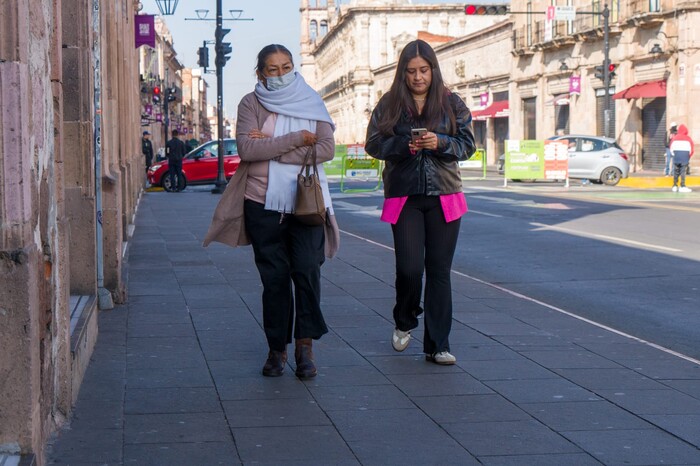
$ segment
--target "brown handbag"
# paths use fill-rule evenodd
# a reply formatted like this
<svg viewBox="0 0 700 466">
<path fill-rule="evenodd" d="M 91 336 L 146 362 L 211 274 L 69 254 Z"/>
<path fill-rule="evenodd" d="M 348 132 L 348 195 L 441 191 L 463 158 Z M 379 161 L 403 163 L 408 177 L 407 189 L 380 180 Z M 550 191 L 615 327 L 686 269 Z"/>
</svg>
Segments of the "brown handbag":
<svg viewBox="0 0 700 466">
<path fill-rule="evenodd" d="M 304 162 L 297 178 L 297 187 L 294 216 L 301 223 L 312 226 L 324 225 L 327 215 L 317 168 L 316 146 L 314 145 L 307 153 L 305 157 Z M 311 161 L 308 160 L 311 155 Z"/>
</svg>

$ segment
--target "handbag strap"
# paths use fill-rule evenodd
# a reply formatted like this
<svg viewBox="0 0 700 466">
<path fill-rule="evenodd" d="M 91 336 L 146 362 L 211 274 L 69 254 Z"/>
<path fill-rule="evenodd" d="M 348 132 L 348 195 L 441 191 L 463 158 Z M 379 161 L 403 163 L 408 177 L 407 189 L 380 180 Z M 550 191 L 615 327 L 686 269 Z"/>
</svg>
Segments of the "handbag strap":
<svg viewBox="0 0 700 466">
<path fill-rule="evenodd" d="M 303 175 L 305 170 L 305 176 L 309 177 L 311 167 L 313 167 L 313 172 L 317 174 L 317 155 L 316 146 L 314 143 L 307 152 L 305 156 L 304 160 L 299 173 Z M 311 164 L 309 164 L 309 157 L 311 157 Z"/>
</svg>

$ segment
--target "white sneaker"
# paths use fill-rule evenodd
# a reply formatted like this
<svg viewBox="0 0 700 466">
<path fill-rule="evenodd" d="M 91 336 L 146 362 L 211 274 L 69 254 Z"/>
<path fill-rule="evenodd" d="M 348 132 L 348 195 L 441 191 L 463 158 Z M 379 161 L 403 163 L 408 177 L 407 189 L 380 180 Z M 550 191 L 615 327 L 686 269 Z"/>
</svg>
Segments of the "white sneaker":
<svg viewBox="0 0 700 466">
<path fill-rule="evenodd" d="M 672 188 L 672 192 L 676 192 L 678 191 L 678 187 L 677 186 L 673 186 Z"/>
<path fill-rule="evenodd" d="M 439 353 L 430 354 L 426 354 L 426 360 L 441 365 L 454 365 L 456 362 L 456 358 L 452 354 L 447 351 L 437 352 Z"/>
<path fill-rule="evenodd" d="M 692 189 L 691 189 L 687 187 L 680 187 L 678 191 L 683 193 L 687 193 L 692 192 Z"/>
<path fill-rule="evenodd" d="M 409 331 L 404 332 L 398 329 L 394 329 L 392 337 L 392 345 L 394 350 L 400 352 L 404 351 L 408 346 L 411 336 Z"/>
</svg>

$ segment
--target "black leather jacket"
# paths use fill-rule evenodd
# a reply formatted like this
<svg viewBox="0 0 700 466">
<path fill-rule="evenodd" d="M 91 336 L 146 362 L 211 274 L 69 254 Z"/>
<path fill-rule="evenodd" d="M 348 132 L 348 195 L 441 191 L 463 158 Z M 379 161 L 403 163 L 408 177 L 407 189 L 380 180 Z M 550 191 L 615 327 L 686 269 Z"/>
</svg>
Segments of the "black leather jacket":
<svg viewBox="0 0 700 466">
<path fill-rule="evenodd" d="M 431 196 L 461 192 L 462 184 L 457 161 L 467 160 L 475 151 L 475 142 L 471 123 L 472 119 L 470 111 L 458 95 L 450 93 L 448 98 L 456 117 L 456 133 L 451 135 L 449 119 L 446 114 L 438 127 L 430 130 L 438 135 L 438 150 L 421 149 L 416 155 L 411 154 L 408 145 L 411 139 L 411 128 L 424 126 L 414 120 L 408 112 L 404 112 L 395 126 L 393 135 L 380 134 L 377 123 L 386 107 L 386 98 L 381 99 L 372 114 L 367 131 L 365 150 L 370 155 L 385 162 L 383 176 L 385 197 L 389 198 L 420 194 Z"/>
</svg>

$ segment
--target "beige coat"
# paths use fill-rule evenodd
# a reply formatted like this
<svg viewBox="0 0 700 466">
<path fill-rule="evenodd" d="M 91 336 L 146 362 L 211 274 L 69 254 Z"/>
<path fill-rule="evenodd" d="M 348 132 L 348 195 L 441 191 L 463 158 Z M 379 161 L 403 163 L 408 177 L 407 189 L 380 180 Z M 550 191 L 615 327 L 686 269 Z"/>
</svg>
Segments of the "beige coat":
<svg viewBox="0 0 700 466">
<path fill-rule="evenodd" d="M 281 162 L 301 165 L 308 150 L 308 146 L 303 146 L 303 135 L 300 131 L 273 138 L 248 138 L 249 131 L 263 128 L 265 121 L 272 115 L 259 102 L 252 92 L 244 97 L 239 105 L 236 138 L 241 162 L 236 172 L 229 182 L 215 210 L 212 221 L 203 243 L 205 247 L 210 243 L 215 241 L 234 247 L 251 244 L 245 226 L 243 205 L 245 198 L 245 190 L 250 162 L 275 159 Z M 317 122 L 317 161 L 322 162 L 333 160 L 335 147 L 332 127 L 327 122 Z M 334 215 L 329 217 L 329 221 L 325 226 L 325 255 L 330 258 L 336 254 L 339 246 L 339 229 Z"/>
</svg>

